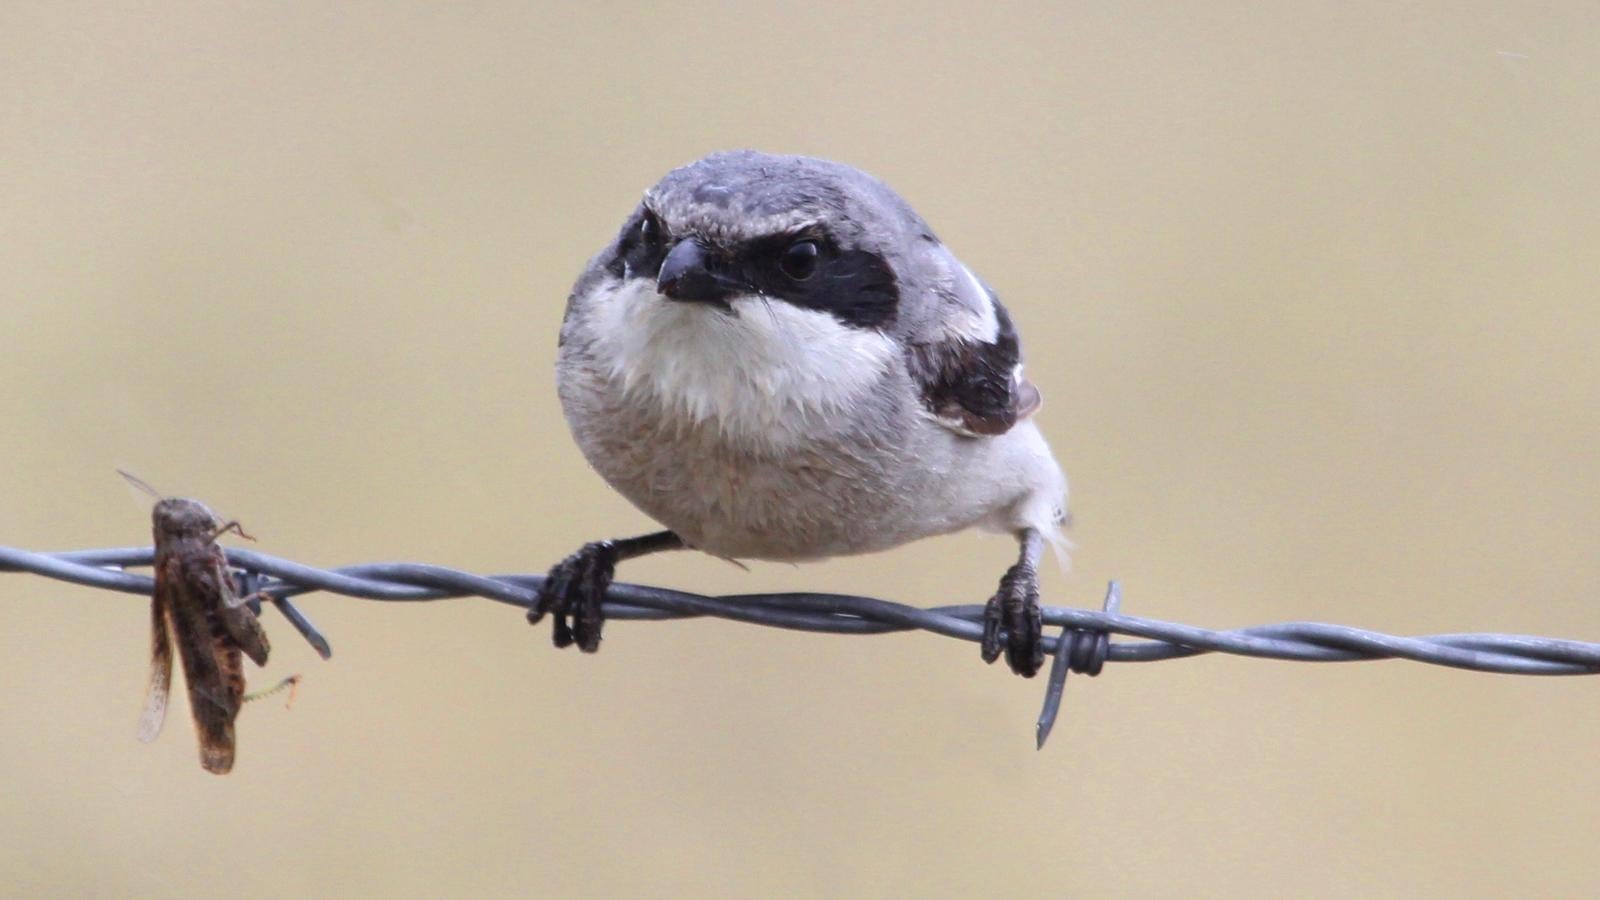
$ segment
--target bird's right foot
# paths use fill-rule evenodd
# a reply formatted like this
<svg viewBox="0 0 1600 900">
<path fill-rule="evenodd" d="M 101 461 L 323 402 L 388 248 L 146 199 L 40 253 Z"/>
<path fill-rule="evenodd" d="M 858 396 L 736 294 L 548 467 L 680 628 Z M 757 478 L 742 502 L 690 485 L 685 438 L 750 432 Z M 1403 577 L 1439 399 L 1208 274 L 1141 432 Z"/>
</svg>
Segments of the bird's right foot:
<svg viewBox="0 0 1600 900">
<path fill-rule="evenodd" d="M 604 619 L 602 605 L 606 591 L 613 579 L 619 556 L 616 544 L 611 541 L 595 541 L 587 544 L 551 568 L 540 588 L 535 605 L 527 613 L 529 624 L 537 624 L 547 613 L 553 616 L 553 644 L 560 649 L 576 643 L 583 652 L 598 651 Z"/>
<path fill-rule="evenodd" d="M 598 651 L 604 619 L 602 605 L 619 561 L 665 550 L 680 549 L 685 545 L 674 532 L 663 531 L 634 538 L 590 542 L 550 569 L 527 616 L 529 624 L 538 624 L 547 613 L 553 616 L 553 642 L 559 649 L 576 643 L 582 651 L 592 653 Z"/>
</svg>

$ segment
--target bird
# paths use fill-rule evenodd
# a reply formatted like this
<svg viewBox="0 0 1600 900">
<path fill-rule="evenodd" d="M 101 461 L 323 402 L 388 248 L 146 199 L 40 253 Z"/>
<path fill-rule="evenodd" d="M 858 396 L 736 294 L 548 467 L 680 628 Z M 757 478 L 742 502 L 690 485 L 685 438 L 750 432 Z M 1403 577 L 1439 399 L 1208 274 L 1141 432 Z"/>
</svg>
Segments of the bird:
<svg viewBox="0 0 1600 900">
<path fill-rule="evenodd" d="M 884 551 L 918 539 L 976 528 L 1014 535 L 1019 551 L 984 608 L 981 656 L 1031 678 L 1043 663 L 1038 571 L 1045 546 L 1064 547 L 1068 484 L 1036 422 L 1041 393 L 1023 374 L 1018 332 L 997 294 L 953 254 L 905 200 L 884 182 L 850 165 L 811 157 L 738 150 L 715 153 L 671 171 L 645 193 L 612 241 L 589 261 L 569 294 L 559 334 L 555 382 L 564 416 L 581 453 L 601 478 L 664 529 L 633 537 L 590 541 L 550 569 L 527 616 L 531 623 L 552 615 L 554 644 L 598 650 L 603 622 L 601 603 L 619 562 L 669 550 L 691 549 L 724 559 L 799 562 Z"/>
</svg>

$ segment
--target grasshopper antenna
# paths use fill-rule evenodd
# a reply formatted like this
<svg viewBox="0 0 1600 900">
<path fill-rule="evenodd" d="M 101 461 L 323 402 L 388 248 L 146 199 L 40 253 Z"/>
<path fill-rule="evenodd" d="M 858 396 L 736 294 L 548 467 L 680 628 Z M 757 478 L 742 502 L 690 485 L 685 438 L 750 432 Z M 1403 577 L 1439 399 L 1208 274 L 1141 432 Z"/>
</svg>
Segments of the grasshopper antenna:
<svg viewBox="0 0 1600 900">
<path fill-rule="evenodd" d="M 116 468 L 117 473 L 131 485 L 157 501 L 165 499 L 164 495 L 140 478 L 121 468 Z"/>
</svg>

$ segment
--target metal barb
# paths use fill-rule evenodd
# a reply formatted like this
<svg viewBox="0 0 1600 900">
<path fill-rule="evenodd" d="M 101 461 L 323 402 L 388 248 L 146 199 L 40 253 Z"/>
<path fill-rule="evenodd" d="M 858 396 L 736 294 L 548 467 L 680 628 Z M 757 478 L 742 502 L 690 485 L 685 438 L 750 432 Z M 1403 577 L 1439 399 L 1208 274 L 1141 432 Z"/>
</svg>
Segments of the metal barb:
<svg viewBox="0 0 1600 900">
<path fill-rule="evenodd" d="M 1036 750 L 1042 750 L 1055 724 L 1064 692 L 1068 672 L 1076 671 L 1093 677 L 1099 674 L 1109 654 L 1109 635 L 1105 629 L 1086 629 L 1064 628 L 1058 637 L 1046 686 L 1046 695 L 1036 727 Z M 1109 581 L 1103 605 L 1103 612 L 1113 615 L 1120 611 L 1121 591 L 1120 581 Z"/>
<path fill-rule="evenodd" d="M 326 639 L 315 626 L 288 598 L 270 592 L 261 574 L 249 569 L 236 569 L 233 573 L 241 596 L 256 598 L 266 596 L 284 617 L 288 620 L 319 655 L 324 660 L 331 659 L 331 647 Z M 260 614 L 260 599 L 251 599 L 248 604 L 254 613 Z"/>
<path fill-rule="evenodd" d="M 1305 622 L 1216 630 L 1122 614 L 1118 607 L 1120 593 L 1114 582 L 1102 610 L 1045 606 L 1042 622 L 1064 630 L 1045 639 L 1045 651 L 1056 655 L 1048 683 L 1052 692 L 1071 670 L 1093 675 L 1104 662 L 1149 662 L 1215 652 L 1254 657 L 1313 662 L 1347 662 L 1392 658 L 1478 671 L 1528 675 L 1600 675 L 1600 643 L 1511 634 L 1449 634 L 1403 637 L 1346 626 Z M 921 630 L 974 643 L 982 640 L 982 605 L 923 608 L 866 597 L 810 593 L 785 593 L 715 597 L 643 585 L 614 583 L 608 592 L 605 613 L 611 619 L 661 620 L 709 616 L 766 626 L 823 633 L 872 634 Z M 322 569 L 244 549 L 227 549 L 229 564 L 260 576 L 257 585 L 325 658 L 328 644 L 288 598 L 317 590 L 380 601 L 415 603 L 474 595 L 526 609 L 534 602 L 543 575 L 484 576 L 438 566 L 412 563 L 381 563 Z M 40 553 L 0 546 L 0 571 L 26 572 L 91 587 L 149 596 L 152 578 L 122 569 L 152 565 L 153 548 L 143 547 Z M 1143 640 L 1110 642 L 1109 634 L 1132 636 Z M 1061 700 L 1047 691 L 1046 714 Z M 1051 730 L 1041 715 L 1042 737 Z"/>
</svg>

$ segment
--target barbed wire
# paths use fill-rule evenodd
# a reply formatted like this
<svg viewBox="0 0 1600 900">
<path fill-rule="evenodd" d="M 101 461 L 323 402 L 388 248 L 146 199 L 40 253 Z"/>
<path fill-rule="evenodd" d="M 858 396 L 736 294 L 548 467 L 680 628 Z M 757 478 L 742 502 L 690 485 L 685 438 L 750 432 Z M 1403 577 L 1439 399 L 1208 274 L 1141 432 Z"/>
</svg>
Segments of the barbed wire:
<svg viewBox="0 0 1600 900">
<path fill-rule="evenodd" d="M 1101 610 L 1046 606 L 1041 613 L 1044 624 L 1062 629 L 1044 638 L 1045 650 L 1053 659 L 1035 739 L 1041 749 L 1056 720 L 1069 672 L 1097 676 L 1106 662 L 1150 662 L 1213 653 L 1305 662 L 1343 662 L 1398 659 L 1484 672 L 1527 675 L 1600 675 L 1600 644 L 1535 636 L 1494 633 L 1464 633 L 1403 637 L 1347 626 L 1310 622 L 1293 622 L 1228 630 L 1215 630 L 1122 614 L 1120 585 L 1111 582 Z M 975 604 L 923 608 L 868 597 L 808 592 L 709 596 L 652 586 L 613 582 L 603 607 L 606 617 L 619 620 L 664 620 L 708 616 L 758 625 L 810 632 L 867 635 L 919 630 L 970 642 L 981 642 L 983 606 Z M 329 643 L 290 598 L 318 591 L 377 601 L 422 602 L 475 596 L 522 608 L 533 606 L 544 575 L 479 575 L 442 566 L 418 563 L 374 563 L 324 569 L 249 550 L 230 548 L 225 553 L 241 581 L 241 593 L 262 593 L 274 604 L 324 659 L 332 657 Z M 43 553 L 0 546 L 0 571 L 23 572 L 90 587 L 149 596 L 154 579 L 125 569 L 152 565 L 154 548 L 134 547 Z M 1144 639 L 1111 642 L 1111 633 Z"/>
</svg>

